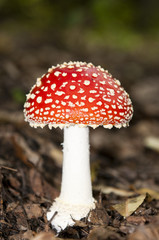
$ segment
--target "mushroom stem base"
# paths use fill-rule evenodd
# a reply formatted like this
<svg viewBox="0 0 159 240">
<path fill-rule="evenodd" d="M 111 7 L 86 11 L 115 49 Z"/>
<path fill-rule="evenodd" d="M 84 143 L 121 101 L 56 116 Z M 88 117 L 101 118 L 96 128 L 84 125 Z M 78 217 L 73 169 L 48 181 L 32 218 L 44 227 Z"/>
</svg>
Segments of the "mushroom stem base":
<svg viewBox="0 0 159 240">
<path fill-rule="evenodd" d="M 83 218 L 88 216 L 88 221 L 89 219 L 89 212 L 93 209 L 95 209 L 95 200 L 93 199 L 92 203 L 91 203 L 88 205 L 76 205 L 68 204 L 64 202 L 59 198 L 56 198 L 55 201 L 51 207 L 47 214 L 47 218 L 49 222 L 51 219 L 51 224 L 53 229 L 57 229 L 56 230 L 58 234 L 61 230 L 63 230 L 68 226 L 72 226 L 74 225 L 76 220 L 80 220 Z"/>
</svg>

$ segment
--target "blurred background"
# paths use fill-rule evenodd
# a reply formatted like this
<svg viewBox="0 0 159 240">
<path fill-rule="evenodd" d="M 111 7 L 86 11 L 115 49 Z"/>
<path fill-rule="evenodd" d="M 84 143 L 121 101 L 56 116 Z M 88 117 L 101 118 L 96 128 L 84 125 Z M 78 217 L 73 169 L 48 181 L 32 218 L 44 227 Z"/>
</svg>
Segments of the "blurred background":
<svg viewBox="0 0 159 240">
<path fill-rule="evenodd" d="M 23 105 L 25 101 L 25 96 L 38 77 L 45 73 L 50 66 L 67 61 L 85 61 L 100 65 L 109 71 L 113 76 L 121 81 L 122 85 L 130 95 L 134 106 L 134 116 L 129 128 L 117 130 L 106 130 L 101 127 L 95 130 L 91 130 L 91 153 L 93 182 L 112 185 L 122 188 L 129 188 L 131 183 L 140 188 L 144 185 L 156 188 L 159 182 L 159 114 L 159 16 L 159 1 L 137 0 L 69 0 L 65 1 L 43 0 L 0 0 L 0 111 L 1 137 L 8 131 L 16 131 L 25 136 L 28 145 L 35 151 L 40 150 L 36 143 L 36 135 L 53 143 L 60 151 L 63 134 L 59 128 L 51 131 L 47 129 L 33 129 L 23 120 Z M 51 177 L 51 170 L 48 166 L 47 179 L 53 184 L 57 181 Z M 43 159 L 49 158 L 48 150 L 43 150 Z M 52 150 L 50 158 L 57 158 Z M 46 168 L 49 161 L 45 161 Z M 58 155 L 61 162 L 62 157 Z M 60 188 L 60 179 L 58 184 Z"/>
</svg>

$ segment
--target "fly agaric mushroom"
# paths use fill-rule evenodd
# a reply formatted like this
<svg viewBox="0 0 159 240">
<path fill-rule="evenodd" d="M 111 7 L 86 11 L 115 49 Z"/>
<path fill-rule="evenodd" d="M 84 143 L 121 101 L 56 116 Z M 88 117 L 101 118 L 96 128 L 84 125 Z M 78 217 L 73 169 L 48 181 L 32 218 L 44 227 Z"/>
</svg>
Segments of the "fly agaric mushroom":
<svg viewBox="0 0 159 240">
<path fill-rule="evenodd" d="M 64 229 L 68 226 L 74 225 L 74 220 L 79 220 L 87 216 L 90 211 L 95 208 L 95 201 L 92 195 L 92 190 L 90 174 L 89 147 L 89 126 L 93 128 L 100 126 L 111 129 L 113 126 L 119 128 L 128 126 L 129 122 L 132 118 L 133 110 L 130 98 L 124 89 L 120 86 L 120 82 L 112 77 L 109 73 L 99 66 L 97 67 L 90 63 L 80 62 L 69 62 L 50 68 L 46 74 L 39 78 L 27 96 L 27 100 L 24 106 L 25 121 L 27 121 L 35 128 L 39 126 L 43 128 L 47 124 L 49 128 L 56 127 L 64 128 L 63 169 L 61 191 L 60 196 L 55 200 L 47 215 L 48 220 L 51 220 L 52 227 L 58 232 Z"/>
</svg>

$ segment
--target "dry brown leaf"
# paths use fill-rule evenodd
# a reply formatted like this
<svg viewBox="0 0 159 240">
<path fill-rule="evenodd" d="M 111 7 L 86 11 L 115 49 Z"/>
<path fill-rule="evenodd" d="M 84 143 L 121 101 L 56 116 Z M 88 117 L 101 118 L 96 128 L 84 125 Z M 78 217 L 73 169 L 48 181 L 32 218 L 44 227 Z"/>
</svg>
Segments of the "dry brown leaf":
<svg viewBox="0 0 159 240">
<path fill-rule="evenodd" d="M 39 163 L 40 159 L 41 159 L 39 154 L 36 152 L 35 152 L 30 148 L 25 140 L 20 134 L 16 133 L 12 136 L 13 145 L 14 143 L 15 152 L 18 158 L 23 161 L 26 165 L 30 167 L 35 166 Z"/>
<path fill-rule="evenodd" d="M 38 196 L 43 197 L 44 195 L 43 182 L 42 182 L 43 180 L 41 175 L 36 169 L 32 168 L 29 171 L 29 176 L 30 184 L 34 193 Z"/>
<path fill-rule="evenodd" d="M 148 148 L 159 153 L 159 138 L 157 137 L 150 136 L 146 138 L 144 142 L 144 145 Z"/>
<path fill-rule="evenodd" d="M 149 194 L 152 199 L 154 199 L 159 200 L 159 192 L 157 192 L 151 189 L 147 188 L 143 188 L 136 190 L 136 193 L 141 194 Z"/>
<path fill-rule="evenodd" d="M 133 196 L 134 194 L 134 192 L 132 191 L 128 191 L 121 189 L 116 188 L 102 185 L 98 185 L 98 186 L 93 187 L 93 190 L 100 191 L 105 194 L 108 194 L 113 193 L 120 196 L 124 196 L 126 197 Z"/>
<path fill-rule="evenodd" d="M 28 219 L 34 218 L 38 218 L 42 216 L 43 214 L 42 208 L 41 208 L 39 204 L 34 204 L 36 203 L 31 204 L 27 203 L 28 204 L 24 204 L 24 206 Z"/>
<path fill-rule="evenodd" d="M 112 239 L 121 240 L 123 239 L 119 234 L 114 231 L 112 231 L 106 228 L 102 227 L 96 227 L 92 229 L 89 234 L 87 239 L 90 240 L 99 240 Z"/>
<path fill-rule="evenodd" d="M 38 234 L 34 237 L 30 239 L 33 240 L 57 240 L 59 239 L 55 237 L 55 234 L 51 233 L 47 232 L 49 233 L 43 232 Z"/>
<path fill-rule="evenodd" d="M 159 226 L 158 224 L 154 225 L 150 224 L 146 226 L 140 226 L 134 233 L 130 234 L 128 240 L 159 240 Z"/>
<path fill-rule="evenodd" d="M 113 205 L 112 208 L 120 213 L 123 217 L 127 217 L 131 215 L 132 213 L 136 211 L 136 210 L 144 201 L 146 197 L 146 194 L 142 194 L 142 195 L 136 197 L 130 198 L 118 204 Z"/>
</svg>

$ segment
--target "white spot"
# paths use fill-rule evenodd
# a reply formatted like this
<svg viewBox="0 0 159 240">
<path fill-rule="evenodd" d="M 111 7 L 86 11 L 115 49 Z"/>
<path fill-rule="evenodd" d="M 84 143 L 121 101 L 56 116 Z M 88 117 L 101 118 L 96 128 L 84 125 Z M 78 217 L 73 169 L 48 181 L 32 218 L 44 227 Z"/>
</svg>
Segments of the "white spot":
<svg viewBox="0 0 159 240">
<path fill-rule="evenodd" d="M 49 68 L 48 71 L 50 74 L 53 70 L 53 68 Z"/>
<path fill-rule="evenodd" d="M 115 94 L 115 93 L 114 89 L 107 89 L 110 93 L 111 96 L 114 96 Z"/>
<path fill-rule="evenodd" d="M 112 105 L 112 108 L 115 109 L 116 109 L 116 105 Z"/>
<path fill-rule="evenodd" d="M 72 98 L 77 99 L 77 96 L 76 95 L 72 95 Z"/>
<path fill-rule="evenodd" d="M 74 107 L 76 105 L 71 102 L 69 102 L 68 106 Z"/>
<path fill-rule="evenodd" d="M 45 110 L 50 110 L 50 107 L 46 107 Z"/>
<path fill-rule="evenodd" d="M 41 91 L 36 91 L 36 94 L 39 94 L 40 92 Z"/>
<path fill-rule="evenodd" d="M 120 103 L 122 103 L 122 100 L 118 99 L 116 100 Z"/>
<path fill-rule="evenodd" d="M 43 113 L 45 114 L 43 115 L 48 115 L 50 113 L 47 111 Z"/>
<path fill-rule="evenodd" d="M 89 102 L 93 102 L 95 99 L 90 97 L 88 100 Z"/>
<path fill-rule="evenodd" d="M 121 118 L 116 116 L 114 118 L 115 120 L 119 120 Z"/>
<path fill-rule="evenodd" d="M 61 87 L 65 87 L 68 83 L 69 82 L 63 82 L 61 86 Z"/>
<path fill-rule="evenodd" d="M 79 93 L 83 93 L 85 91 L 81 88 L 78 92 Z"/>
<path fill-rule="evenodd" d="M 55 101 L 58 105 L 59 101 L 59 100 L 55 100 Z"/>
<path fill-rule="evenodd" d="M 80 68 L 75 71 L 79 72 L 82 72 L 82 69 Z"/>
<path fill-rule="evenodd" d="M 76 87 L 77 86 L 71 85 L 70 88 L 72 90 L 74 90 Z"/>
<path fill-rule="evenodd" d="M 66 102 L 62 101 L 61 102 L 61 103 L 64 107 L 66 104 Z"/>
<path fill-rule="evenodd" d="M 105 74 L 104 73 L 104 78 L 107 79 L 107 75 Z"/>
<path fill-rule="evenodd" d="M 40 110 L 42 113 L 44 111 L 42 107 Z"/>
<path fill-rule="evenodd" d="M 103 125 L 104 128 L 106 128 L 110 129 L 114 126 L 111 124 L 106 124 L 108 125 Z"/>
<path fill-rule="evenodd" d="M 46 99 L 45 101 L 46 105 L 47 103 L 51 103 L 53 101 L 50 97 L 50 99 Z"/>
<path fill-rule="evenodd" d="M 38 109 L 34 112 L 37 114 L 39 114 L 39 109 Z"/>
<path fill-rule="evenodd" d="M 90 93 L 96 93 L 98 91 L 94 90 L 90 90 Z"/>
<path fill-rule="evenodd" d="M 85 80 L 84 83 L 84 85 L 88 86 L 89 84 L 90 86 L 90 81 L 89 80 Z"/>
<path fill-rule="evenodd" d="M 92 76 L 96 78 L 98 75 L 95 73 L 93 73 Z"/>
<path fill-rule="evenodd" d="M 100 101 L 95 104 L 101 106 L 102 104 L 102 102 Z"/>
<path fill-rule="evenodd" d="M 41 85 L 41 78 L 37 78 L 37 84 L 36 82 L 37 87 L 40 87 Z"/>
<path fill-rule="evenodd" d="M 80 98 L 83 100 L 86 100 L 86 95 Z"/>
<path fill-rule="evenodd" d="M 47 78 L 51 75 L 49 74 L 47 74 L 46 77 Z"/>
<path fill-rule="evenodd" d="M 57 71 L 53 74 L 58 77 L 61 72 Z"/>
<path fill-rule="evenodd" d="M 111 102 L 111 99 L 106 97 L 106 95 L 104 95 L 103 98 L 105 101 L 110 102 Z"/>
<path fill-rule="evenodd" d="M 98 107 L 93 107 L 90 109 L 94 110 L 98 109 Z"/>
<path fill-rule="evenodd" d="M 73 78 L 74 77 L 77 77 L 77 74 L 76 73 L 72 73 Z"/>
<path fill-rule="evenodd" d="M 75 104 L 79 106 L 80 106 L 80 104 L 78 100 Z"/>
<path fill-rule="evenodd" d="M 116 84 L 120 86 L 121 85 L 120 81 L 116 79 L 116 81 L 115 79 Z"/>
<path fill-rule="evenodd" d="M 84 102 L 80 102 L 80 106 L 84 106 L 86 104 Z"/>
<path fill-rule="evenodd" d="M 132 103 L 131 99 L 128 99 L 127 104 L 129 105 L 133 104 Z"/>
<path fill-rule="evenodd" d="M 59 114 L 55 114 L 56 117 L 59 117 L 61 115 Z"/>
<path fill-rule="evenodd" d="M 107 109 L 109 109 L 109 105 L 107 105 L 103 106 Z"/>
<path fill-rule="evenodd" d="M 63 72 L 62 75 L 63 77 L 67 76 L 67 73 Z"/>
<path fill-rule="evenodd" d="M 36 101 L 39 103 L 41 103 L 42 99 L 42 97 L 40 96 L 36 98 L 38 99 Z"/>
<path fill-rule="evenodd" d="M 70 96 L 68 95 L 63 98 L 65 99 L 69 99 Z"/>
<path fill-rule="evenodd" d="M 120 112 L 119 114 L 120 116 L 124 116 L 125 113 L 124 112 Z"/>
<path fill-rule="evenodd" d="M 30 103 L 28 102 L 27 101 L 24 105 L 25 109 L 26 108 L 30 107 Z"/>
<path fill-rule="evenodd" d="M 84 108 L 82 109 L 81 110 L 81 111 L 88 112 L 88 108 Z"/>
<path fill-rule="evenodd" d="M 123 100 L 123 97 L 121 96 L 117 97 L 122 100 Z"/>
<path fill-rule="evenodd" d="M 48 91 L 48 87 L 44 87 L 46 88 L 42 91 L 46 91 L 44 92 Z"/>
<path fill-rule="evenodd" d="M 69 65 L 68 68 L 71 69 L 75 67 L 73 65 Z"/>
<path fill-rule="evenodd" d="M 30 112 L 34 111 L 34 107 L 32 108 L 31 108 L 29 112 Z"/>
<path fill-rule="evenodd" d="M 56 86 L 55 82 L 54 84 L 51 85 L 51 89 L 54 90 L 55 90 Z"/>
<path fill-rule="evenodd" d="M 53 109 L 54 108 L 57 106 L 54 104 L 51 105 Z"/>
<path fill-rule="evenodd" d="M 56 91 L 55 94 L 59 96 L 61 96 L 62 95 L 66 93 L 62 91 Z"/>
<path fill-rule="evenodd" d="M 34 99 L 36 95 L 32 93 L 30 96 L 31 99 Z"/>
<path fill-rule="evenodd" d="M 100 83 L 104 85 L 105 83 L 105 81 L 99 81 Z"/>
<path fill-rule="evenodd" d="M 68 120 L 69 116 L 67 113 L 65 116 Z"/>
</svg>

